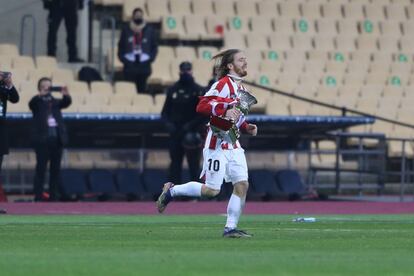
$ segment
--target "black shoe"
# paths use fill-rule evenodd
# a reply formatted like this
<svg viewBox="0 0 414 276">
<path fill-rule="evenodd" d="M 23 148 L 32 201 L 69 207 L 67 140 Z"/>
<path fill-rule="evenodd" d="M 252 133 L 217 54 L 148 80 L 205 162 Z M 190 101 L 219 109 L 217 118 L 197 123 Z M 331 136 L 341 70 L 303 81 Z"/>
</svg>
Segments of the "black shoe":
<svg viewBox="0 0 414 276">
<path fill-rule="evenodd" d="M 68 62 L 71 63 L 83 63 L 86 61 L 77 57 L 74 58 L 69 58 Z"/>
<path fill-rule="evenodd" d="M 170 191 L 170 187 L 171 189 L 174 185 L 174 184 L 170 182 L 166 182 L 168 183 L 165 183 L 161 194 L 158 199 L 156 203 L 157 205 L 158 212 L 161 213 L 164 211 L 168 204 L 172 199 L 172 197 Z"/>
<path fill-rule="evenodd" d="M 226 227 L 224 230 L 223 235 L 223 237 L 228 238 L 251 238 L 252 236 L 253 235 L 249 234 L 245 231 L 236 229 L 236 228 L 231 229 Z"/>
</svg>

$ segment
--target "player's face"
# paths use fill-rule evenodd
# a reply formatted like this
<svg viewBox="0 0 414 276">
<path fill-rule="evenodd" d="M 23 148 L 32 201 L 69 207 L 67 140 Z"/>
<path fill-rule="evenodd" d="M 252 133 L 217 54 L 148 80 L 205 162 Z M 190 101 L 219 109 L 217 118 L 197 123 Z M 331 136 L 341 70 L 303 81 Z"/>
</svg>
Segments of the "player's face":
<svg viewBox="0 0 414 276">
<path fill-rule="evenodd" d="M 243 53 L 245 52 L 237 52 L 239 53 L 235 54 L 233 64 L 232 62 L 233 68 L 232 70 L 238 75 L 238 76 L 243 77 L 247 75 L 247 59 L 245 54 Z"/>
</svg>

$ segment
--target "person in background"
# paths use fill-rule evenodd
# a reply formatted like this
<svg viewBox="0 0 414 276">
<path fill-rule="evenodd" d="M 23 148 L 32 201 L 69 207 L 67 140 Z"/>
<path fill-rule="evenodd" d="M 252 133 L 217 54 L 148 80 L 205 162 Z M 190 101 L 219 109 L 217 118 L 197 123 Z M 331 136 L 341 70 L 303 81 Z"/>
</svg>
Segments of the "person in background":
<svg viewBox="0 0 414 276">
<path fill-rule="evenodd" d="M 66 87 L 53 87 L 51 79 L 45 77 L 38 80 L 38 89 L 39 93 L 30 100 L 29 106 L 33 114 L 32 127 L 32 140 L 36 155 L 36 170 L 34 180 L 34 201 L 43 201 L 46 199 L 43 195 L 43 187 L 45 178 L 45 174 L 48 162 L 50 161 L 49 188 L 49 201 L 55 201 L 59 200 L 58 195 L 60 176 L 60 169 L 63 146 L 67 144 L 67 135 L 66 128 L 63 121 L 61 109 L 66 108 L 71 105 L 71 97 Z M 62 99 L 56 99 L 51 93 L 56 92 L 63 94 Z"/>
<path fill-rule="evenodd" d="M 132 20 L 122 29 L 120 38 L 118 44 L 118 57 L 124 66 L 123 71 L 125 80 L 135 82 L 138 92 L 146 92 L 147 80 L 152 73 L 151 64 L 155 59 L 158 51 L 158 43 L 156 35 L 152 27 L 147 24 L 144 19 L 144 14 L 142 8 L 135 8 L 132 14 Z"/>
<path fill-rule="evenodd" d="M 67 35 L 67 39 L 66 39 L 68 50 L 68 61 L 72 63 L 83 62 L 85 61 L 78 57 L 77 44 L 77 36 L 78 14 L 78 10 L 83 8 L 84 0 L 42 0 L 44 5 L 45 9 L 49 10 L 48 21 L 47 48 L 47 55 L 56 57 L 56 48 L 57 34 L 62 20 L 64 18 Z"/>
<path fill-rule="evenodd" d="M 199 97 L 203 95 L 204 88 L 195 82 L 192 73 L 192 64 L 188 62 L 182 62 L 179 66 L 180 78 L 175 84 L 168 89 L 166 100 L 163 107 L 161 115 L 166 124 L 166 127 L 170 135 L 169 151 L 171 160 L 169 171 L 169 180 L 175 183 L 181 183 L 183 157 L 186 155 L 189 167 L 191 180 L 198 181 L 199 177 L 202 139 L 200 134 L 204 131 L 205 126 L 207 122 L 206 118 L 195 111 L 198 103 Z"/>
<path fill-rule="evenodd" d="M 17 103 L 19 100 L 19 95 L 16 89 L 13 84 L 11 73 L 7 72 L 0 72 L 0 187 L 1 185 L 1 170 L 2 166 L 3 156 L 9 153 L 7 125 L 6 117 L 7 109 L 7 105 L 8 101 L 12 103 Z M 6 213 L 6 210 L 0 208 L 0 214 Z"/>
</svg>

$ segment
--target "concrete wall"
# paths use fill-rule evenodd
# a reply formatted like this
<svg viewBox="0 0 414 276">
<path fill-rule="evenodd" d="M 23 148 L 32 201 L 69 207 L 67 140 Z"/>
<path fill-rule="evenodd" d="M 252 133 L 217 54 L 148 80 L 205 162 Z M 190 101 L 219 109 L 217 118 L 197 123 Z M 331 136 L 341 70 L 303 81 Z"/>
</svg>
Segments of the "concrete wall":
<svg viewBox="0 0 414 276">
<path fill-rule="evenodd" d="M 43 9 L 43 5 L 41 0 L 0 0 L 0 43 L 13 43 L 19 46 L 20 40 L 20 26 L 23 15 L 27 14 L 31 14 L 36 18 L 37 31 L 36 54 L 39 55 L 45 55 L 47 51 L 46 43 L 47 33 L 47 19 L 48 11 Z M 86 59 L 87 55 L 87 8 L 79 12 L 78 39 L 78 50 L 81 57 Z M 58 33 L 57 52 L 57 57 L 59 61 L 67 62 L 66 31 L 64 26 L 64 22 L 62 22 Z M 23 54 L 27 55 L 31 54 L 31 46 L 32 30 L 29 24 L 26 28 L 26 35 Z"/>
</svg>

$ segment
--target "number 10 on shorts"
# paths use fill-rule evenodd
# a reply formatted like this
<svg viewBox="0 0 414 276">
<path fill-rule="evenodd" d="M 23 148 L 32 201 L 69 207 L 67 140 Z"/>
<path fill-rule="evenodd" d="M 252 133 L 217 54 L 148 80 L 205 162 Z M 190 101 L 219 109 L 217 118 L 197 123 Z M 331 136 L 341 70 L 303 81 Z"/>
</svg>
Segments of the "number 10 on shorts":
<svg viewBox="0 0 414 276">
<path fill-rule="evenodd" d="M 218 160 L 214 160 L 210 158 L 210 159 L 206 160 L 208 161 L 208 170 L 210 171 L 214 170 L 212 171 L 218 172 L 220 169 L 220 161 Z"/>
</svg>

